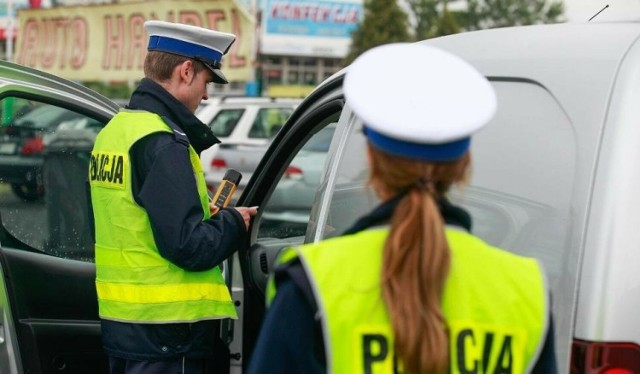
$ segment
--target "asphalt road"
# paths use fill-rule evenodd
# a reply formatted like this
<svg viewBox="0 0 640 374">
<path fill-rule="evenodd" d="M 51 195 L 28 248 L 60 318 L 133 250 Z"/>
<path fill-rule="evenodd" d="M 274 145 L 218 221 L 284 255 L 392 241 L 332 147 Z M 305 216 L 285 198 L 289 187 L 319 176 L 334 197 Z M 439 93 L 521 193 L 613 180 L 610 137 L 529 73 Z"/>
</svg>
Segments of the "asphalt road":
<svg viewBox="0 0 640 374">
<path fill-rule="evenodd" d="M 47 211 L 44 200 L 40 200 L 33 202 L 26 202 L 21 200 L 13 193 L 8 185 L 4 184 L 0 184 L 0 218 L 4 227 L 11 234 L 25 243 L 38 249 L 42 249 L 49 234 Z"/>
</svg>

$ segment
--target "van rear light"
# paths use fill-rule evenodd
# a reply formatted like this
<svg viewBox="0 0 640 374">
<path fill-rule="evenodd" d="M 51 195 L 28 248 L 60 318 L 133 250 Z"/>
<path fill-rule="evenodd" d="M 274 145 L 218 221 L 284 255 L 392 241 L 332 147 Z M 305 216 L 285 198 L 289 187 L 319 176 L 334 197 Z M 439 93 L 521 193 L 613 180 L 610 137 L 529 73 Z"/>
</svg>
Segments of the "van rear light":
<svg viewBox="0 0 640 374">
<path fill-rule="evenodd" d="M 211 162 L 211 167 L 214 168 L 226 168 L 227 166 L 226 160 L 225 160 L 222 158 L 215 157 Z"/>
<path fill-rule="evenodd" d="M 39 154 L 40 152 L 41 154 L 44 149 L 44 145 L 43 141 L 41 137 L 37 137 L 33 138 L 30 138 L 26 140 L 22 148 L 21 153 L 23 155 Z"/>
<path fill-rule="evenodd" d="M 285 171 L 284 176 L 285 178 L 289 179 L 298 180 L 302 180 L 303 178 L 303 172 L 301 168 L 294 166 L 288 166 Z"/>
<path fill-rule="evenodd" d="M 572 346 L 571 365 L 570 374 L 627 374 L 640 373 L 640 346 L 634 343 L 614 342 L 594 342 L 574 339 Z"/>
</svg>

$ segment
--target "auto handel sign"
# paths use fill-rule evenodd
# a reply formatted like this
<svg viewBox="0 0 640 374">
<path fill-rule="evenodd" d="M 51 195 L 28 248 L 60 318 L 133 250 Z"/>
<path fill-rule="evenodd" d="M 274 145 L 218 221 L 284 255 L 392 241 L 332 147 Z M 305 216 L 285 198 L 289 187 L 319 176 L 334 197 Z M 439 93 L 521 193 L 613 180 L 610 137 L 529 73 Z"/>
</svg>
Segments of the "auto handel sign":
<svg viewBox="0 0 640 374">
<path fill-rule="evenodd" d="M 20 30 L 16 44 L 17 48 L 15 62 L 49 72 L 68 79 L 83 81 L 123 81 L 140 79 L 143 75 L 143 65 L 148 39 L 143 27 L 144 21 L 154 19 L 191 24 L 234 34 L 238 36 L 229 53 L 223 60 L 223 70 L 229 81 L 245 81 L 250 79 L 255 25 L 255 19 L 232 0 L 155 1 L 153 7 L 143 6 L 138 3 L 83 7 L 67 7 L 42 10 L 24 10 L 19 12 Z"/>
</svg>

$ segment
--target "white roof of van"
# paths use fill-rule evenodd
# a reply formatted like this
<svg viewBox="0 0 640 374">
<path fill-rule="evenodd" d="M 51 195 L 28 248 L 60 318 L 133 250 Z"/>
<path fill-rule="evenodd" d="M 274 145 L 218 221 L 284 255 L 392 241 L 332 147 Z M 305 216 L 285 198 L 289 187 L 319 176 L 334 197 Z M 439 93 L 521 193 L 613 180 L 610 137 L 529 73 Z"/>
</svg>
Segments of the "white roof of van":
<svg viewBox="0 0 640 374">
<path fill-rule="evenodd" d="M 582 126 L 595 126 L 594 131 L 603 124 L 612 88 L 622 61 L 640 35 L 640 23 L 567 23 L 561 24 L 502 28 L 457 34 L 428 40 L 423 42 L 449 51 L 456 54 L 470 62 L 491 80 L 530 80 L 546 88 L 555 95 L 557 100 L 575 124 Z M 591 79 L 596 75 L 599 79 Z"/>
</svg>

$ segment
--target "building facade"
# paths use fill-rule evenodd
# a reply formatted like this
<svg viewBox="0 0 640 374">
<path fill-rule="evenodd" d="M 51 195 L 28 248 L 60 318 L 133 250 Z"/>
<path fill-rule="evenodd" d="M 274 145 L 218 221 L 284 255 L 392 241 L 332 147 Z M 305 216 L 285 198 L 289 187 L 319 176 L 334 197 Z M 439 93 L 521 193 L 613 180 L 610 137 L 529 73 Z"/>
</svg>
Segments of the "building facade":
<svg viewBox="0 0 640 374">
<path fill-rule="evenodd" d="M 229 94 L 244 94 L 252 96 L 304 97 L 319 83 L 341 69 L 343 60 L 349 50 L 352 32 L 363 17 L 363 0 L 264 0 L 259 6 L 256 0 L 155 0 L 153 7 L 139 7 L 140 0 L 59 0 L 41 1 L 13 0 L 10 8 L 5 7 L 4 18 L 0 7 L 0 40 L 3 44 L 3 59 L 47 71 L 65 78 L 79 81 L 134 82 L 142 75 L 142 60 L 146 51 L 143 43 L 146 39 L 142 25 L 146 19 L 156 19 L 193 24 L 235 34 L 239 37 L 223 62 L 223 68 L 230 81 L 229 85 L 216 87 L 214 91 Z M 2 19 L 14 28 L 3 27 Z"/>
</svg>

